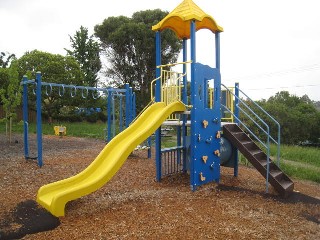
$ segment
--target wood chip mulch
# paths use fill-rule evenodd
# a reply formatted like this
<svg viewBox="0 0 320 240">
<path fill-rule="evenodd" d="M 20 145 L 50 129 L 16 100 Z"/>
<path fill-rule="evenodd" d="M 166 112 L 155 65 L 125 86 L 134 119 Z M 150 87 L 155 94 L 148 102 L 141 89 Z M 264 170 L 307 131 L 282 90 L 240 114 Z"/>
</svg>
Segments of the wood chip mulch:
<svg viewBox="0 0 320 240">
<path fill-rule="evenodd" d="M 281 199 L 270 186 L 269 194 L 265 193 L 265 179 L 253 168 L 239 167 L 239 176 L 234 178 L 232 169 L 222 168 L 220 184 L 210 183 L 192 192 L 189 185 L 189 177 L 186 173 L 166 177 L 160 182 L 155 182 L 155 172 L 154 159 L 147 159 L 146 151 L 135 151 L 111 181 L 94 193 L 68 203 L 66 207 L 66 216 L 56 219 L 35 203 L 37 191 L 42 185 L 69 177 L 83 170 L 90 164 L 106 144 L 101 140 L 67 137 L 44 136 L 44 166 L 40 169 L 34 161 L 24 161 L 22 135 L 14 135 L 13 143 L 7 144 L 4 134 L 0 136 L 0 239 L 176 239 L 320 239 L 320 184 L 295 179 L 295 192 L 287 199 Z M 30 135 L 30 156 L 35 155 L 35 135 Z"/>
</svg>

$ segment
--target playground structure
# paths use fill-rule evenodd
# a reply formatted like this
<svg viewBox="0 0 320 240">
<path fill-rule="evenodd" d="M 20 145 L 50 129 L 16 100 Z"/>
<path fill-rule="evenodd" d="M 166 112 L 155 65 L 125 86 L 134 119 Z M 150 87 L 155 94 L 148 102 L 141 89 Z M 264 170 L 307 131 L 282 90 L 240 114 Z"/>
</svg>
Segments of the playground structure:
<svg viewBox="0 0 320 240">
<path fill-rule="evenodd" d="M 105 94 L 107 101 L 106 100 L 107 116 L 107 122 L 105 132 L 105 139 L 108 143 L 118 132 L 121 132 L 124 128 L 128 127 L 135 117 L 136 113 L 135 109 L 135 94 L 127 83 L 124 89 L 110 88 L 103 88 L 83 86 L 69 85 L 63 84 L 42 82 L 42 77 L 40 72 L 37 72 L 35 80 L 29 80 L 25 75 L 21 83 L 23 86 L 23 111 L 24 133 L 24 151 L 25 159 L 36 159 L 40 168 L 43 164 L 42 143 L 42 92 L 48 97 L 53 93 L 53 88 L 56 88 L 58 93 L 59 97 L 63 97 L 66 93 L 66 89 L 69 89 L 69 95 L 74 98 L 79 90 L 82 98 L 87 98 L 90 92 L 93 99 L 96 99 Z M 29 157 L 29 138 L 28 134 L 29 130 L 28 115 L 28 85 L 33 85 L 33 92 L 36 96 L 36 113 L 37 127 L 36 125 L 37 133 L 37 157 Z M 55 126 L 54 130 L 56 134 L 60 135 L 60 129 L 62 134 L 66 134 L 66 129 L 58 126 Z M 116 113 L 116 108 L 119 113 Z"/>
<path fill-rule="evenodd" d="M 239 150 L 266 179 L 266 192 L 268 192 L 269 182 L 281 196 L 287 196 L 293 189 L 293 183 L 270 158 L 270 141 L 280 145 L 280 126 L 271 116 L 257 105 L 258 109 L 278 126 L 278 137 L 271 137 L 268 124 L 240 98 L 240 94 L 246 95 L 240 89 L 237 83 L 234 88 L 228 88 L 221 83 L 220 68 L 220 34 L 223 30 L 212 17 L 206 14 L 192 0 L 185 0 L 161 21 L 152 28 L 156 33 L 156 79 L 152 81 L 151 90 L 151 103 L 131 125 L 111 140 L 91 164 L 83 171 L 72 177 L 42 186 L 38 192 L 37 201 L 55 216 L 63 216 L 66 203 L 97 190 L 110 180 L 119 169 L 136 146 L 149 137 L 152 133 L 156 132 L 155 148 L 156 152 L 156 178 L 159 182 L 163 176 L 180 172 L 189 173 L 191 190 L 196 190 L 199 186 L 213 181 L 220 182 L 220 166 L 234 167 L 234 176 L 238 176 L 238 152 Z M 172 30 L 183 40 L 183 62 L 161 66 L 161 31 L 168 28 Z M 196 62 L 196 31 L 201 29 L 209 29 L 215 36 L 215 68 Z M 161 149 L 161 125 L 177 126 L 177 147 Z M 264 134 L 263 139 L 256 135 L 241 119 L 240 112 L 248 117 Z M 258 142 L 266 149 L 266 154 L 239 126 L 241 125 Z M 166 68 L 181 65 L 183 71 L 177 72 Z M 190 39 L 190 60 L 187 59 L 187 43 Z M 187 69 L 190 66 L 191 77 L 188 83 Z M 190 85 L 190 92 L 188 92 L 188 84 Z M 255 115 L 253 119 L 249 114 Z"/>
</svg>

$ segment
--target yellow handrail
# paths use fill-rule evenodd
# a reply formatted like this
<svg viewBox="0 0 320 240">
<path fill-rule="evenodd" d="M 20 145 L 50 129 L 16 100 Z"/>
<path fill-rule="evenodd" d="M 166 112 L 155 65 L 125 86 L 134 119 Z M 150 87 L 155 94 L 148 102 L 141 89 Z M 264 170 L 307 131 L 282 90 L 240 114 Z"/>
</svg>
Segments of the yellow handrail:
<svg viewBox="0 0 320 240">
<path fill-rule="evenodd" d="M 162 65 L 158 65 L 157 68 L 170 67 L 174 66 L 179 65 L 185 64 L 192 63 L 191 59 L 190 61 L 181 62 L 168 64 Z"/>
<path fill-rule="evenodd" d="M 165 103 L 167 105 L 173 102 L 178 101 L 182 101 L 182 88 L 186 86 L 183 85 L 183 79 L 186 75 L 188 73 L 183 73 L 175 71 L 170 70 L 166 70 L 163 68 L 171 67 L 182 64 L 187 64 L 193 62 L 191 61 L 187 61 L 185 62 L 181 62 L 157 66 L 157 68 L 160 68 L 160 76 L 152 81 L 151 84 L 151 99 L 155 99 L 155 93 L 154 91 L 156 82 L 159 80 L 160 87 L 161 91 L 161 101 Z M 171 115 L 168 119 L 169 120 L 177 120 L 176 116 Z"/>
<path fill-rule="evenodd" d="M 220 119 L 223 121 L 227 121 L 234 122 L 234 114 L 233 116 L 234 110 L 234 104 L 233 95 L 230 91 L 234 92 L 234 87 L 229 87 L 229 90 L 223 90 L 226 91 L 226 102 L 225 106 L 230 110 L 230 117 L 224 117 Z"/>
</svg>

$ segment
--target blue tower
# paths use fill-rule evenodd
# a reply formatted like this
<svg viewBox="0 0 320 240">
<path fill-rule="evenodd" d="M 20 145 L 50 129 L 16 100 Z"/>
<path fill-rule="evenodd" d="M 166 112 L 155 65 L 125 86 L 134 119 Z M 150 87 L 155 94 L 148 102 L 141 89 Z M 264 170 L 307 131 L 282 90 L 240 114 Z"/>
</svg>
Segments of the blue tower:
<svg viewBox="0 0 320 240">
<path fill-rule="evenodd" d="M 156 34 L 156 66 L 157 64 L 155 87 L 155 101 L 163 101 L 173 96 L 168 93 L 168 86 L 173 89 L 172 78 L 173 74 L 165 74 L 163 66 L 169 65 L 161 65 L 161 32 L 165 29 L 170 29 L 174 31 L 179 38 L 183 40 L 183 62 L 178 64 L 184 66 L 181 75 L 174 75 L 175 83 L 174 87 L 176 90 L 173 101 L 181 101 L 191 110 L 180 114 L 180 118 L 170 125 L 177 125 L 177 147 L 169 150 L 165 150 L 161 149 L 161 133 L 160 128 L 156 133 L 156 163 L 157 179 L 159 182 L 163 174 L 163 158 L 166 152 L 172 151 L 176 157 L 178 166 L 175 168 L 181 171 L 188 171 L 190 175 L 190 183 L 192 190 L 203 184 L 214 181 L 219 182 L 220 176 L 220 162 L 221 118 L 220 96 L 221 92 L 220 61 L 220 34 L 223 30 L 212 17 L 203 11 L 191 0 L 185 0 L 179 5 L 161 21 L 152 27 Z M 197 62 L 196 57 L 196 32 L 202 29 L 209 29 L 215 36 L 213 44 L 215 45 L 215 64 L 215 68 Z M 190 53 L 191 59 L 187 60 L 188 43 L 190 43 Z M 191 72 L 191 78 L 187 82 L 187 71 Z"/>
</svg>

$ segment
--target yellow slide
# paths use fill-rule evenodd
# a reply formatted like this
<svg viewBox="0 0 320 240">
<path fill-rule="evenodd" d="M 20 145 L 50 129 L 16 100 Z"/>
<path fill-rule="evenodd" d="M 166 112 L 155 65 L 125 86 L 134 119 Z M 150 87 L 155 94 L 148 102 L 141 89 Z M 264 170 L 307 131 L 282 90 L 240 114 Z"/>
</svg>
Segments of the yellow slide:
<svg viewBox="0 0 320 240">
<path fill-rule="evenodd" d="M 42 186 L 38 191 L 37 198 L 37 202 L 49 211 L 55 216 L 64 216 L 64 210 L 67 202 L 89 194 L 99 189 L 111 179 L 123 164 L 135 147 L 146 139 L 160 127 L 163 121 L 165 121 L 170 114 L 180 111 L 185 111 L 185 106 L 180 102 L 175 102 L 166 106 L 162 101 L 158 103 L 155 103 L 145 110 L 141 115 L 132 125 L 116 136 L 108 143 L 92 163 L 88 167 L 78 174 L 69 178 Z"/>
</svg>

